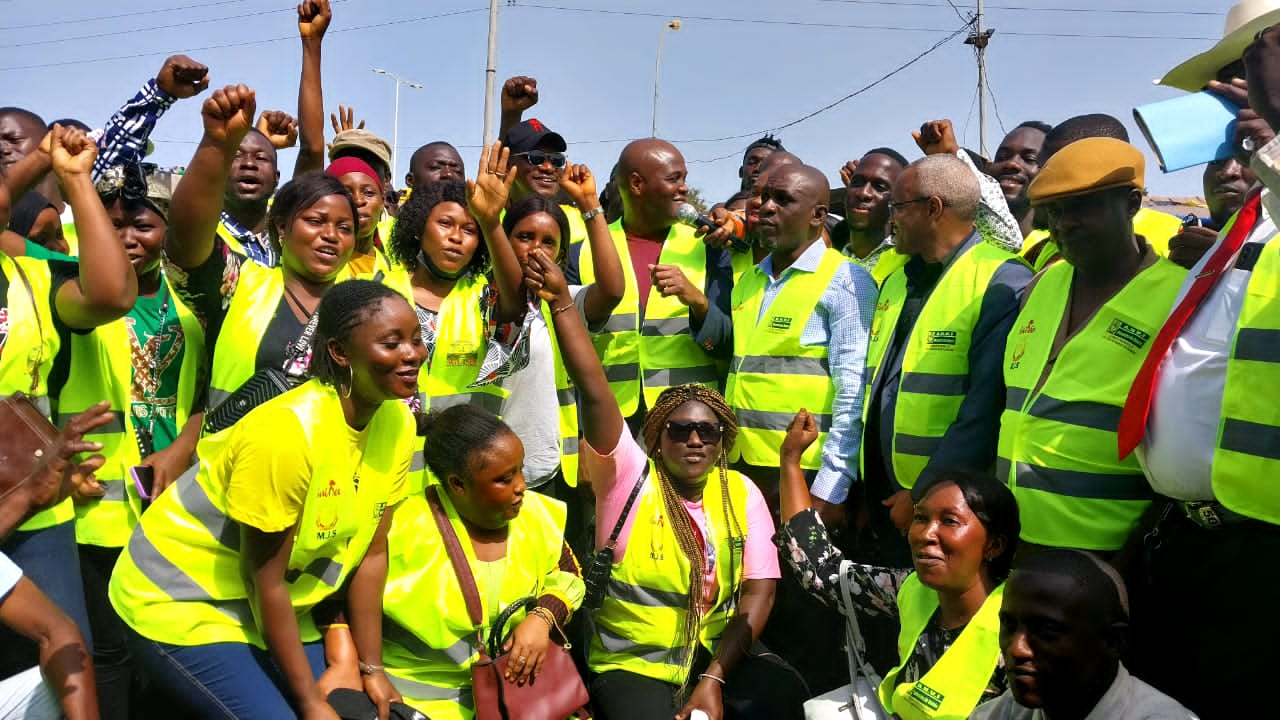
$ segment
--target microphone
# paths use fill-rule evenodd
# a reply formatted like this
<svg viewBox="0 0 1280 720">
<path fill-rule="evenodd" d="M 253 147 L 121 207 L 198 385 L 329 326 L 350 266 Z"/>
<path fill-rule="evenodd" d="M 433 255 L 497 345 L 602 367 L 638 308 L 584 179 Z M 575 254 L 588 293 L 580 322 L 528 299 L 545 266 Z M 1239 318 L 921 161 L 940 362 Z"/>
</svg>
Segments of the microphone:
<svg viewBox="0 0 1280 720">
<path fill-rule="evenodd" d="M 691 205 L 686 203 L 681 205 L 677 213 L 677 221 L 681 223 L 695 228 L 708 227 L 712 230 L 722 227 L 721 225 L 699 211 Z M 727 228 L 730 234 L 730 244 L 733 249 L 742 252 L 750 251 L 750 247 L 745 238 L 745 218 L 739 213 L 728 211 L 729 221 Z"/>
</svg>

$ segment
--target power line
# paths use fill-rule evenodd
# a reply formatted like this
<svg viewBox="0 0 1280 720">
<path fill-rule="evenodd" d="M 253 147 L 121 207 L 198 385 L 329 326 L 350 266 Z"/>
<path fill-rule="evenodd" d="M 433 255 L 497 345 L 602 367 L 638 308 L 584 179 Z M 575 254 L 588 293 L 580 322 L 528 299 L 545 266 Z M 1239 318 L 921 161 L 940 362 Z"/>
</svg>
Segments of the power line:
<svg viewBox="0 0 1280 720">
<path fill-rule="evenodd" d="M 937 28 L 897 25 L 874 25 L 814 22 L 768 19 L 687 15 L 680 13 L 663 13 L 545 5 L 524 3 L 520 7 L 559 11 L 592 13 L 610 15 L 667 18 L 678 15 L 684 20 L 809 27 L 827 29 L 853 29 L 922 32 L 946 32 L 947 28 Z M 1173 40 L 1198 41 L 1213 41 L 1220 38 L 1204 36 L 1145 35 L 1002 31 L 1001 36 L 1020 37 L 1144 40 L 1168 41 Z M 946 7 L 941 4 L 914 3 L 930 7 Z M 909 5 L 913 3 L 896 3 L 892 5 Z"/>
<path fill-rule="evenodd" d="M 1037 7 L 1031 6 L 1017 6 L 985 5 L 986 9 L 1039 12 L 1080 13 L 1094 14 L 1099 13 L 1153 15 L 1178 15 L 1219 17 L 1222 13 L 1213 11 L 1187 10 L 1108 8 Z M 827 3 L 891 6 L 946 7 L 944 3 L 907 0 L 903 1 L 891 0 L 819 0 Z M 953 4 L 948 0 L 947 4 Z"/>
<path fill-rule="evenodd" d="M 113 56 L 4 67 L 0 67 L 0 72 L 85 64 L 122 60 L 131 60 L 151 56 L 166 56 L 181 53 L 185 54 L 199 51 L 248 46 L 297 39 L 296 33 L 291 35 L 247 41 L 233 42 L 168 51 L 159 51 Z M 413 18 L 407 18 L 391 21 L 346 28 L 330 29 L 327 34 L 359 31 L 412 23 L 482 12 L 487 12 L 487 6 Z"/>
<path fill-rule="evenodd" d="M 134 27 L 122 30 L 106 32 L 97 32 L 92 34 L 52 39 L 35 40 L 27 42 L 10 44 L 0 44 L 0 48 L 18 48 L 115 36 L 140 34 L 152 31 L 164 30 L 253 17 L 284 12 L 295 12 L 295 8 L 279 8 L 275 9 L 262 10 L 227 16 L 185 21 L 171 24 L 146 27 Z M 334 5 L 346 0 L 333 0 Z"/>
<path fill-rule="evenodd" d="M 99 21 L 143 15 L 151 15 L 159 13 L 196 9 L 242 3 L 248 0 L 217 0 L 213 2 L 199 3 L 178 7 L 153 9 L 93 17 L 61 18 L 57 22 L 64 25 L 68 24 Z M 9 31 L 35 29 L 43 30 L 48 26 L 42 25 L 36 26 L 12 26 L 0 27 L 0 31 Z"/>
</svg>

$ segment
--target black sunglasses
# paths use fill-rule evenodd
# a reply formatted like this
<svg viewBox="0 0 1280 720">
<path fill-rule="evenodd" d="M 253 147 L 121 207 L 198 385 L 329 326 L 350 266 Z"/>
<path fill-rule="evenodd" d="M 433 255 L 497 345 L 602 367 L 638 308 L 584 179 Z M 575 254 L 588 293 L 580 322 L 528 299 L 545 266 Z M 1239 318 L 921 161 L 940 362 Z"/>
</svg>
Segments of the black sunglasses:
<svg viewBox="0 0 1280 720">
<path fill-rule="evenodd" d="M 673 442 L 686 443 L 695 431 L 702 443 L 711 444 L 719 443 L 723 435 L 723 428 L 719 423 L 703 422 L 696 422 L 686 423 L 674 421 L 666 421 L 665 428 L 669 437 Z"/>
<path fill-rule="evenodd" d="M 536 166 L 540 166 L 549 160 L 553 168 L 559 169 L 564 168 L 567 163 L 567 155 L 562 152 L 553 152 L 549 153 L 544 151 L 535 149 L 530 151 L 513 154 L 517 156 L 524 156 L 531 165 Z"/>
</svg>

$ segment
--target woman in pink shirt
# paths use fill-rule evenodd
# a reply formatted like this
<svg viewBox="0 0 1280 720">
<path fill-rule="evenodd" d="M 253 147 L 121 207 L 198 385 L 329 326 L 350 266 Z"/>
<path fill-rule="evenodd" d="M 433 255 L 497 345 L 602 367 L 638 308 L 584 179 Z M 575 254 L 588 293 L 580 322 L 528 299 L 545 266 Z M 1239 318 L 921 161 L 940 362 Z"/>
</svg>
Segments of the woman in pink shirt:
<svg viewBox="0 0 1280 720">
<path fill-rule="evenodd" d="M 601 367 L 594 363 L 576 371 L 583 431 L 580 453 L 581 480 L 591 485 L 597 504 L 597 549 L 612 546 L 614 556 L 600 609 L 595 613 L 588 662 L 593 675 L 592 705 L 602 719 L 673 717 L 684 720 L 700 709 L 712 720 L 753 717 L 802 718 L 803 682 L 788 666 L 756 643 L 773 605 L 780 564 L 772 540 L 775 528 L 762 494 L 751 480 L 727 468 L 725 457 L 737 434 L 737 420 L 719 393 L 699 385 L 678 386 L 663 393 L 649 411 L 643 432 L 646 453 L 629 433 Z M 555 317 L 555 328 L 566 362 L 595 357 L 584 326 L 567 318 Z M 564 293 L 558 272 L 547 267 L 543 297 Z M 542 277 L 526 277 L 526 282 L 537 289 Z M 550 264 L 535 260 L 533 273 Z"/>
</svg>

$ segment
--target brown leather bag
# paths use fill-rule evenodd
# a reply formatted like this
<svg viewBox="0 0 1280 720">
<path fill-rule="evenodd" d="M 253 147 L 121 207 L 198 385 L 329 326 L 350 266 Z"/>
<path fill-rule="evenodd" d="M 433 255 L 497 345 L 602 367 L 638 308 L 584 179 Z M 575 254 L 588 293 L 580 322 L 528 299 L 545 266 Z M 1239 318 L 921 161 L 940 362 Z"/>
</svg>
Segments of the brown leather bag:
<svg viewBox="0 0 1280 720">
<path fill-rule="evenodd" d="M 438 486 L 431 486 L 426 496 L 449 558 L 458 578 L 472 624 L 476 629 L 476 647 L 481 657 L 472 667 L 473 690 L 476 720 L 564 720 L 571 717 L 590 718 L 588 692 L 571 657 L 564 647 L 554 642 L 550 644 L 540 673 L 535 681 L 520 685 L 506 681 L 505 677 L 509 655 L 501 653 L 506 622 L 515 612 L 532 606 L 533 597 L 518 601 L 501 613 L 489 633 L 489 647 L 487 652 L 480 640 L 483 617 L 478 589 L 464 551 L 440 500 Z"/>
<path fill-rule="evenodd" d="M 29 483 L 31 510 L 35 512 L 52 507 L 68 495 L 69 489 L 63 476 L 55 476 L 43 471 L 37 473 L 37 467 L 50 451 L 58 432 L 47 417 L 35 406 L 30 397 L 20 392 L 0 399 L 0 501 L 18 488 Z M 28 296 L 40 335 L 39 349 L 43 351 L 44 328 L 30 281 L 20 263 L 15 262 L 14 266 Z M 39 354 L 30 361 L 30 392 L 34 394 L 39 386 L 39 369 L 44 357 Z"/>
</svg>

